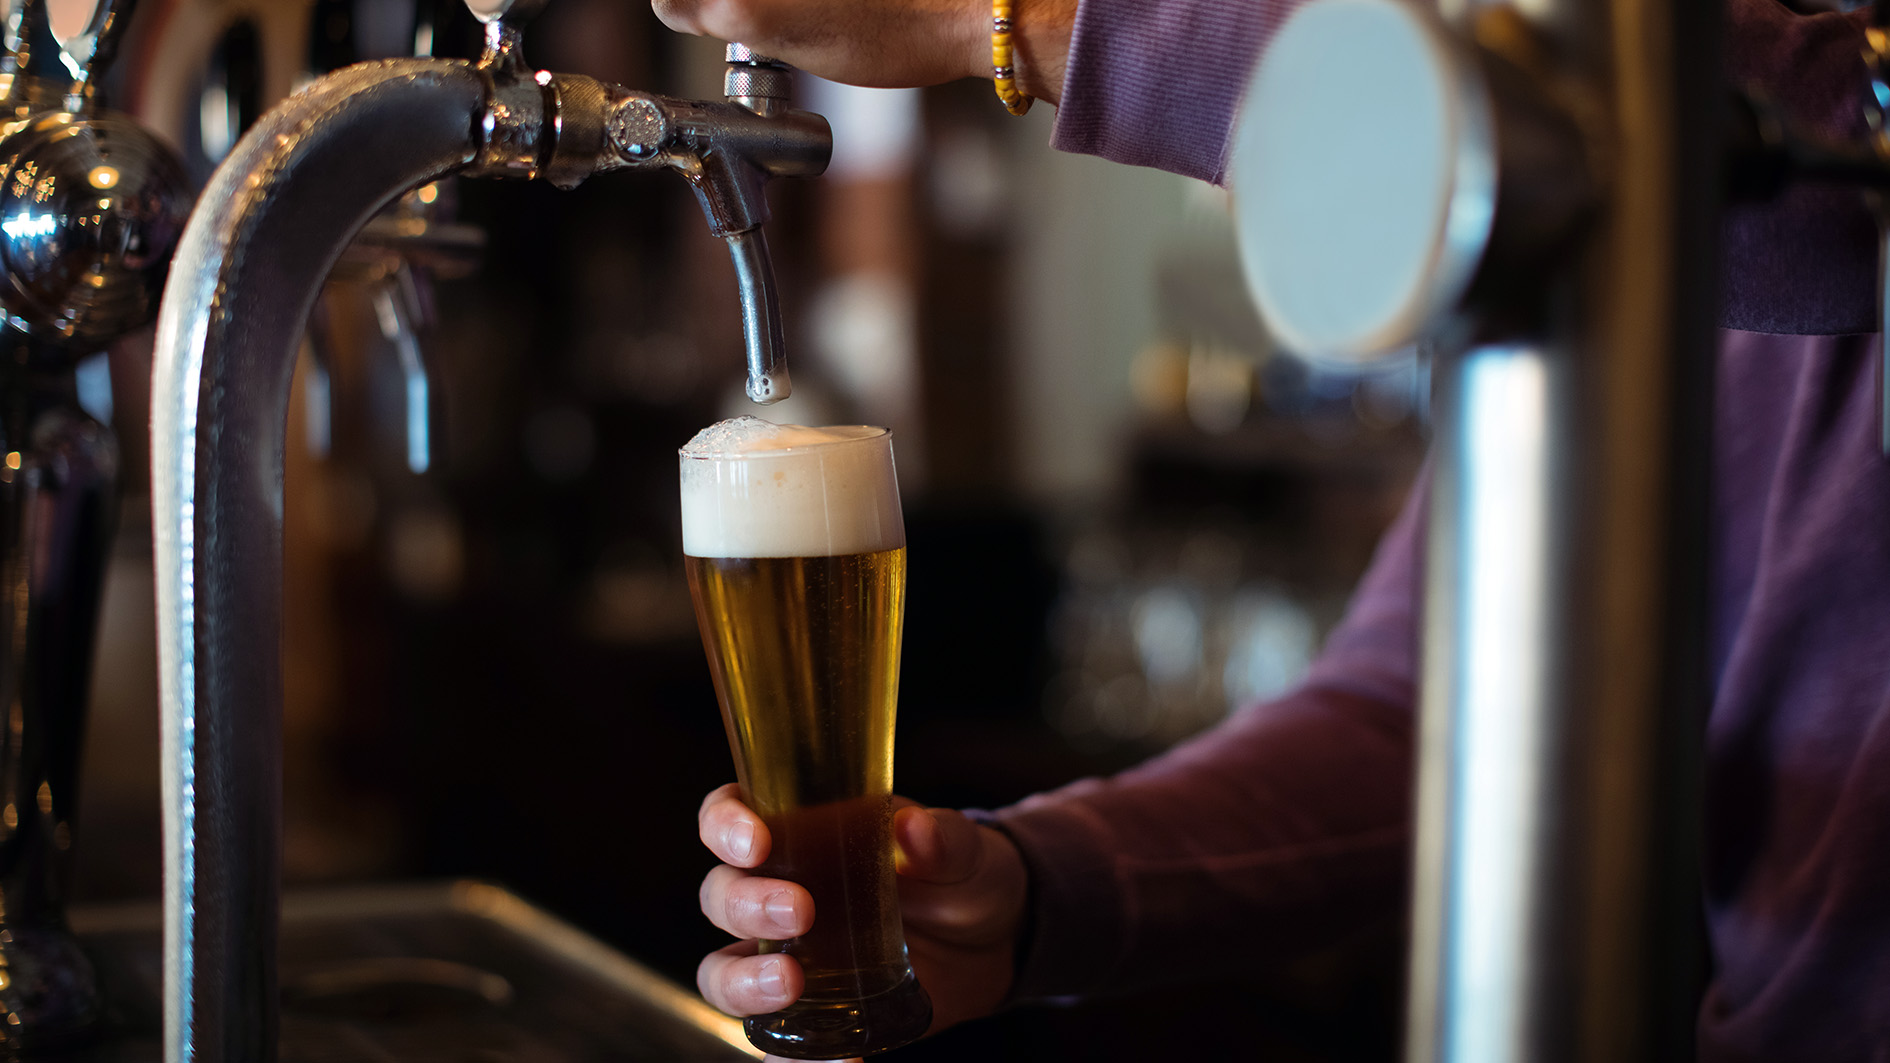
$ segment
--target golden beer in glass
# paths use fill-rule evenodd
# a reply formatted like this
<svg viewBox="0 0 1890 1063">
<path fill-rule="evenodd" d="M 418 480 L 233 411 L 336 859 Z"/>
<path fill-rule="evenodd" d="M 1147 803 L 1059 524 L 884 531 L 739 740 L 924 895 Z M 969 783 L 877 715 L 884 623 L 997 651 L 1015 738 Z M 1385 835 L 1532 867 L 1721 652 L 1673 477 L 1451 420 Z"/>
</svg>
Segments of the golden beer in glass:
<svg viewBox="0 0 1890 1063">
<path fill-rule="evenodd" d="M 802 998 L 783 1011 L 744 1020 L 750 1042 L 779 1056 L 823 1060 L 883 1051 L 924 1035 L 932 1009 L 908 962 L 897 904 L 892 841 L 892 753 L 902 625 L 906 550 L 889 431 L 865 426 L 810 429 L 741 418 L 707 429 L 680 452 L 685 568 L 744 800 L 769 826 L 773 849 L 759 873 L 800 883 L 813 897 L 816 918 L 809 933 L 790 940 L 761 942 L 761 950 L 794 955 L 806 975 Z"/>
</svg>

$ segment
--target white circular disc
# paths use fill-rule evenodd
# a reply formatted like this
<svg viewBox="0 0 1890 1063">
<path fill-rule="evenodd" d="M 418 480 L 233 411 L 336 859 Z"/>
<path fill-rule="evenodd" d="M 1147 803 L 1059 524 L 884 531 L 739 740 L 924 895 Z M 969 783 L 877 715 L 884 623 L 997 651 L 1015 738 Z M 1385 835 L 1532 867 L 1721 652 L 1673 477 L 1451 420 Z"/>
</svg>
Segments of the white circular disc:
<svg viewBox="0 0 1890 1063">
<path fill-rule="evenodd" d="M 1430 14 L 1403 0 L 1316 0 L 1300 8 L 1278 32 L 1253 75 L 1237 125 L 1228 169 L 1241 255 L 1251 291 L 1268 325 L 1285 346 L 1304 355 L 1356 362 L 1406 346 L 1459 298 L 1486 240 L 1494 201 L 1494 165 L 1478 83 L 1462 66 L 1446 30 Z"/>
</svg>

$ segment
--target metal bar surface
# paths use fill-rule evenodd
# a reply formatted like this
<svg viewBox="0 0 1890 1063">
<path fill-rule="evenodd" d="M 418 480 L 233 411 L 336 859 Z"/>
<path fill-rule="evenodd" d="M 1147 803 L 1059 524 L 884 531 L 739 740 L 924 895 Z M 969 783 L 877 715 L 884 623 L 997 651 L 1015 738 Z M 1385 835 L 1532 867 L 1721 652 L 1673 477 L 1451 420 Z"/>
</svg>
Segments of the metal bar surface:
<svg viewBox="0 0 1890 1063">
<path fill-rule="evenodd" d="M 391 60 L 335 74 L 273 111 L 249 132 L 211 178 L 175 256 L 159 319 L 153 386 L 153 499 L 159 622 L 164 812 L 166 1060 L 265 1063 L 277 1056 L 276 952 L 281 832 L 281 515 L 287 409 L 297 349 L 315 294 L 346 244 L 373 214 L 400 193 L 466 166 L 474 158 L 487 84 L 469 65 L 430 60 Z"/>
<path fill-rule="evenodd" d="M 1691 1057 L 1700 968 L 1700 766 L 1707 698 L 1703 645 L 1706 503 L 1712 391 L 1718 5 L 1662 0 L 1535 0 L 1517 9 L 1561 64 L 1554 74 L 1602 162 L 1606 204 L 1552 288 L 1539 335 L 1511 345 L 1476 347 L 1439 360 L 1436 477 L 1429 517 L 1413 952 L 1406 1056 L 1417 1063 L 1679 1060 Z"/>
</svg>

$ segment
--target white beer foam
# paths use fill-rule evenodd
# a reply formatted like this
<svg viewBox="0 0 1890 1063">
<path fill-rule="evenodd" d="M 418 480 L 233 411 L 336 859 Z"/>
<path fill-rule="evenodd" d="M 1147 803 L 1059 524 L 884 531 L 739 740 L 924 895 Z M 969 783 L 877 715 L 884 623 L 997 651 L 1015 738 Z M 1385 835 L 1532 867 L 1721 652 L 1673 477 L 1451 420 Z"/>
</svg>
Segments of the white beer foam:
<svg viewBox="0 0 1890 1063">
<path fill-rule="evenodd" d="M 697 557 L 816 557 L 865 553 L 904 547 L 905 538 L 889 435 L 884 429 L 861 426 L 821 428 L 775 424 L 746 415 L 702 429 L 680 452 L 683 553 Z"/>
</svg>

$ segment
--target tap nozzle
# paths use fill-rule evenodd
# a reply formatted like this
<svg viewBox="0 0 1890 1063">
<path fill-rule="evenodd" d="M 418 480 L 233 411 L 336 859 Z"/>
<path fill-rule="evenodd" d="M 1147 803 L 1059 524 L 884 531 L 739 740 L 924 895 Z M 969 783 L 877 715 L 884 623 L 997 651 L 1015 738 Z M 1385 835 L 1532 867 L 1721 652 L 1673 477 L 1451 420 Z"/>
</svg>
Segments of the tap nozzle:
<svg viewBox="0 0 1890 1063">
<path fill-rule="evenodd" d="M 746 394 L 749 399 L 760 405 L 770 405 L 791 395 L 791 384 L 786 358 L 786 344 L 771 260 L 762 228 L 758 226 L 745 232 L 729 234 L 726 239 L 736 271 L 741 302 L 747 364 Z"/>
<path fill-rule="evenodd" d="M 621 89 L 581 76 L 531 72 L 522 64 L 518 23 L 536 12 L 545 0 L 465 0 L 488 27 L 488 46 L 479 68 L 491 85 L 476 158 L 467 172 L 478 176 L 543 177 L 559 187 L 572 187 L 595 174 L 620 169 L 669 168 L 690 181 L 714 235 L 728 242 L 740 286 L 751 399 L 764 405 L 789 397 L 784 338 L 772 268 L 760 229 L 770 215 L 763 187 L 774 176 L 814 176 L 824 171 L 832 150 L 831 128 L 820 116 L 791 109 L 792 70 L 737 43 L 727 46 L 726 100 L 688 101 Z"/>
<path fill-rule="evenodd" d="M 748 372 L 747 395 L 756 403 L 771 404 L 789 396 L 784 334 L 773 271 L 762 229 L 770 214 L 764 191 L 767 180 L 782 176 L 814 176 L 824 171 L 832 151 L 831 129 L 822 117 L 787 107 L 791 72 L 783 65 L 755 55 L 741 45 L 729 45 L 729 99 L 725 102 L 683 101 L 641 93 L 625 93 L 612 99 L 605 129 L 614 158 L 606 168 L 670 168 L 684 175 L 696 193 L 713 234 L 727 241 L 740 289 Z"/>
</svg>

